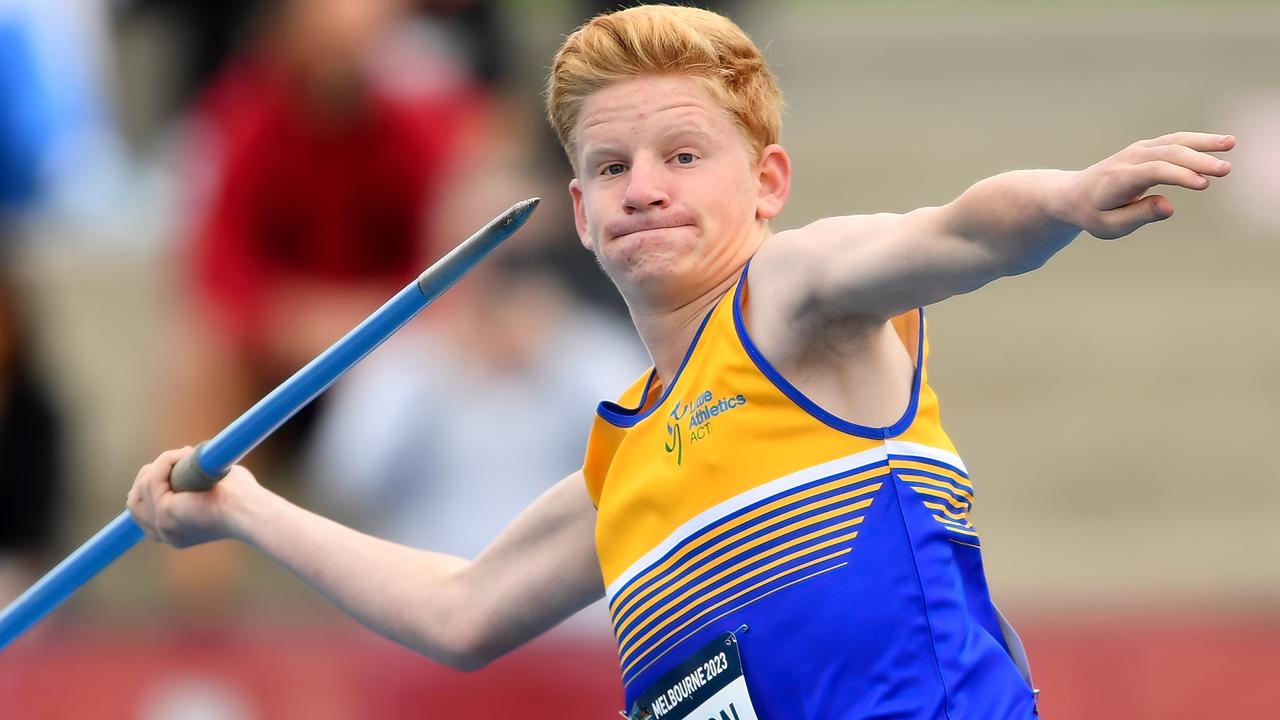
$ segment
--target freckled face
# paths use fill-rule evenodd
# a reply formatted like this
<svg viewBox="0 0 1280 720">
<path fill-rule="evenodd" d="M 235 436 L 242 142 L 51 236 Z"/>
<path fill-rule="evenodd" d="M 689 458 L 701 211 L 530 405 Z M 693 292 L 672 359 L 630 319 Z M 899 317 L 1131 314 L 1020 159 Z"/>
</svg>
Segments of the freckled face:
<svg viewBox="0 0 1280 720">
<path fill-rule="evenodd" d="M 618 82 L 596 92 L 585 102 L 577 130 L 579 176 L 570 183 L 578 234 L 628 300 L 667 302 L 696 297 L 737 271 L 756 248 L 768 227 L 756 212 L 760 184 L 747 141 L 727 111 L 696 80 L 680 76 L 645 76 Z"/>
</svg>

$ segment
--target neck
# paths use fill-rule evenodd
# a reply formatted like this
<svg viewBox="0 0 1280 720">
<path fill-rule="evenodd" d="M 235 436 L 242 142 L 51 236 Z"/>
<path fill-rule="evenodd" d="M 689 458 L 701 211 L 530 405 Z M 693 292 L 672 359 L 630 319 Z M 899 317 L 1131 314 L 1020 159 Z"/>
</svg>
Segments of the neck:
<svg viewBox="0 0 1280 720">
<path fill-rule="evenodd" d="M 631 309 L 631 317 L 640 337 L 652 358 L 657 373 L 664 387 L 669 387 L 704 317 L 725 294 L 732 290 L 739 277 L 738 271 L 727 276 L 698 296 L 678 306 L 652 309 Z"/>
<path fill-rule="evenodd" d="M 717 251 L 700 259 L 698 273 L 701 277 L 682 288 L 680 282 L 673 278 L 671 283 L 661 283 L 664 287 L 618 287 L 627 303 L 633 323 L 652 360 L 664 388 L 669 387 L 703 319 L 714 306 L 737 282 L 746 263 L 771 233 L 768 221 L 757 220 L 748 237 L 739 243 L 722 243 Z"/>
</svg>

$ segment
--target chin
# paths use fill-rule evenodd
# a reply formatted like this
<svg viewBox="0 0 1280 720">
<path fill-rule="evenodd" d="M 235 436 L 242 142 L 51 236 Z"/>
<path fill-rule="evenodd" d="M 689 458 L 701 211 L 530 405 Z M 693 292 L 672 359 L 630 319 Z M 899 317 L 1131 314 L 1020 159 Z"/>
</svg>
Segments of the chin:
<svg viewBox="0 0 1280 720">
<path fill-rule="evenodd" d="M 642 255 L 634 255 L 624 258 L 620 258 L 612 265 L 614 272 L 610 273 L 634 282 L 645 282 L 669 277 L 676 273 L 678 268 L 674 258 L 666 254 L 649 252 Z"/>
<path fill-rule="evenodd" d="M 632 257 L 626 260 L 619 259 L 607 272 L 625 296 L 634 292 L 652 298 L 662 298 L 682 294 L 682 289 L 696 283 L 696 279 L 699 274 L 697 264 L 690 262 L 688 254 L 675 254 L 652 252 L 639 257 Z"/>
</svg>

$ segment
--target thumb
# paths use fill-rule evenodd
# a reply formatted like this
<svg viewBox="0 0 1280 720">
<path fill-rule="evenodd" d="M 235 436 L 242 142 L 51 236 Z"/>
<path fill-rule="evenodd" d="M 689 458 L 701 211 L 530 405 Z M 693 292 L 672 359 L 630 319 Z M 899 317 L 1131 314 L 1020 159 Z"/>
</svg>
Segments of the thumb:
<svg viewBox="0 0 1280 720">
<path fill-rule="evenodd" d="M 1104 222 L 1102 228 L 1093 234 L 1100 239 L 1109 240 L 1126 236 L 1147 224 L 1164 220 L 1172 216 L 1175 210 L 1168 198 L 1163 195 L 1152 195 L 1103 213 Z"/>
</svg>

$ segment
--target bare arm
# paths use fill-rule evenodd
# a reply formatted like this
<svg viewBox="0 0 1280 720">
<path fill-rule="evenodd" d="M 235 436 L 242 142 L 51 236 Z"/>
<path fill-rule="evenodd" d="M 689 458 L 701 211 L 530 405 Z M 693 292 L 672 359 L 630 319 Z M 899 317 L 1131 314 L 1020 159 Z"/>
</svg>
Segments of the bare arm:
<svg viewBox="0 0 1280 720">
<path fill-rule="evenodd" d="M 556 484 L 528 508 L 474 561 L 402 546 L 365 535 L 296 506 L 261 487 L 247 470 L 238 466 L 212 490 L 202 493 L 174 493 L 168 485 L 169 469 L 190 450 L 169 451 L 141 470 L 129 495 L 128 509 L 151 538 L 180 547 L 221 538 L 235 538 L 255 547 L 307 582 L 330 601 L 374 631 L 448 665 L 465 669 L 477 668 L 546 630 L 604 594 L 594 547 L 595 513 L 579 471 Z"/>
<path fill-rule="evenodd" d="M 800 318 L 834 321 L 862 318 L 874 326 L 899 313 L 979 288 L 997 278 L 1037 269 L 1084 230 L 1104 240 L 1122 237 L 1144 225 L 1171 217 L 1174 207 L 1164 195 L 1145 195 L 1153 186 L 1166 185 L 1202 190 L 1209 186 L 1208 177 L 1223 177 L 1231 170 L 1229 164 L 1207 153 L 1231 150 L 1234 137 L 1199 133 L 1177 133 L 1139 142 L 1083 171 L 1037 170 L 1010 172 L 980 181 L 946 206 L 923 208 L 908 213 L 829 218 L 772 239 L 756 257 L 769 270 L 752 273 L 752 288 L 768 295 L 765 303 L 780 307 L 791 318 L 778 318 L 779 323 Z"/>
</svg>

